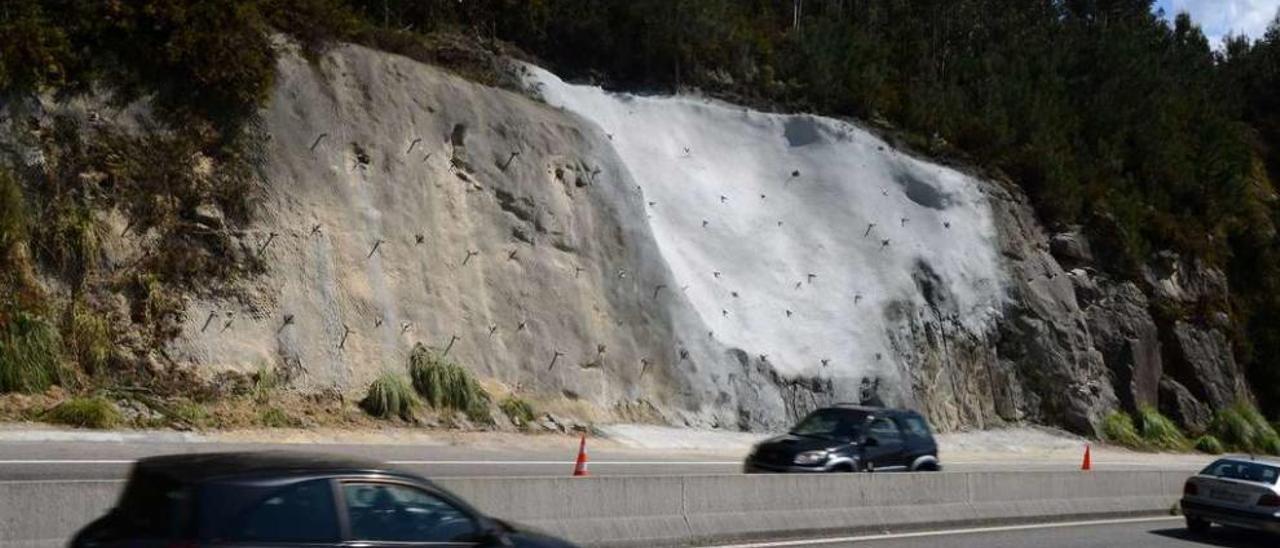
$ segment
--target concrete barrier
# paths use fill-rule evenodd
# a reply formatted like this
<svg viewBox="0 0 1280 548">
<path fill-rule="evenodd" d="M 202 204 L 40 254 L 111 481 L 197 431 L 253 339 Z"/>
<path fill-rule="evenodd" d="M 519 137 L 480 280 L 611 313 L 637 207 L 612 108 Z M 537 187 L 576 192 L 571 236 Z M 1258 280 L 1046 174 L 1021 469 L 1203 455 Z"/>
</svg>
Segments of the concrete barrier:
<svg viewBox="0 0 1280 548">
<path fill-rule="evenodd" d="M 553 478 L 451 478 L 438 481 L 489 514 L 535 527 L 587 546 L 677 546 L 759 539 L 776 539 L 985 525 L 1166 514 L 1178 499 L 1187 472 L 1138 471 L 1050 472 L 718 476 Z M 40 481 L 32 482 L 0 482 L 0 548 L 59 546 L 78 528 L 106 510 L 113 503 L 121 482 Z"/>
</svg>

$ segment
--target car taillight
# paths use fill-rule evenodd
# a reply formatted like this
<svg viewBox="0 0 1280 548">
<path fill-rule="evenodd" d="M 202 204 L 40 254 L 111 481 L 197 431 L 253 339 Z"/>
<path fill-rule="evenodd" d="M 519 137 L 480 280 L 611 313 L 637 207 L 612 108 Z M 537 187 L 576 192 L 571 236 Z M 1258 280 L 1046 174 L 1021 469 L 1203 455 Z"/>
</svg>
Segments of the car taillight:
<svg viewBox="0 0 1280 548">
<path fill-rule="evenodd" d="M 1257 504 L 1258 506 L 1267 507 L 1280 507 L 1280 496 L 1273 494 L 1266 494 L 1260 498 Z"/>
<path fill-rule="evenodd" d="M 1198 486 L 1194 483 L 1188 480 L 1184 485 L 1184 490 L 1183 492 L 1184 496 L 1194 496 L 1198 495 Z"/>
</svg>

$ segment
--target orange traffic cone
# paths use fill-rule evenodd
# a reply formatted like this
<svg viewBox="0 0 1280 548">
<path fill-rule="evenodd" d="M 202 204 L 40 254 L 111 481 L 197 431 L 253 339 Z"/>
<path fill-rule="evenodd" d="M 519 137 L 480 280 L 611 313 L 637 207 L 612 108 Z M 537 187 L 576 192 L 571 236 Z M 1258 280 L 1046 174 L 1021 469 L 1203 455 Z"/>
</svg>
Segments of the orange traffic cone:
<svg viewBox="0 0 1280 548">
<path fill-rule="evenodd" d="M 585 447 L 585 434 L 583 434 L 580 440 L 580 446 L 573 472 L 573 477 L 584 477 L 589 475 L 588 470 L 588 459 Z"/>
<path fill-rule="evenodd" d="M 1089 444 L 1086 444 L 1083 460 L 1081 468 L 1082 471 L 1089 471 L 1092 469 L 1091 456 L 1091 449 Z"/>
</svg>

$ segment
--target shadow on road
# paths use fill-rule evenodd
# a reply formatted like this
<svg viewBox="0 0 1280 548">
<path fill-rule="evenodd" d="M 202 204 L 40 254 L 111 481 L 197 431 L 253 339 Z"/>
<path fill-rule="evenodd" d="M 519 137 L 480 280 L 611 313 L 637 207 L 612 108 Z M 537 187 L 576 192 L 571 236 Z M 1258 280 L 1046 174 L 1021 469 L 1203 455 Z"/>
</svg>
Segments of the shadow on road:
<svg viewBox="0 0 1280 548">
<path fill-rule="evenodd" d="M 1229 548 L 1273 548 L 1280 543 L 1280 536 L 1274 536 L 1255 531 L 1214 526 L 1207 534 L 1199 535 L 1193 534 L 1184 528 L 1178 528 L 1164 529 L 1151 531 L 1151 534 L 1184 541 L 1189 545 L 1210 546 Z"/>
</svg>

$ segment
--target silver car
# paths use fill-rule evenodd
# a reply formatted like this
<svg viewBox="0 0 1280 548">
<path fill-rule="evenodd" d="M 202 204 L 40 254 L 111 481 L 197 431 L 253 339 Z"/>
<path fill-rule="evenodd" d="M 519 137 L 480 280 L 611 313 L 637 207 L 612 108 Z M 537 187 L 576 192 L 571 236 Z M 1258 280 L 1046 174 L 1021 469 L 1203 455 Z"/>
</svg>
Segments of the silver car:
<svg viewBox="0 0 1280 548">
<path fill-rule="evenodd" d="M 1255 459 L 1248 457 L 1230 457 L 1217 460 L 1185 483 L 1181 505 L 1188 529 L 1193 533 L 1204 533 L 1214 524 L 1259 530 L 1280 534 L 1280 486 L 1277 481 L 1280 476 L 1280 461 Z"/>
</svg>

